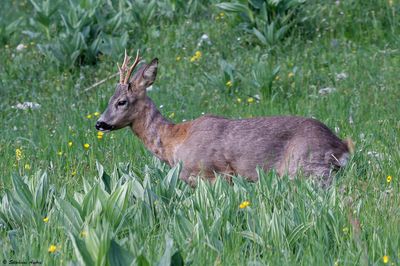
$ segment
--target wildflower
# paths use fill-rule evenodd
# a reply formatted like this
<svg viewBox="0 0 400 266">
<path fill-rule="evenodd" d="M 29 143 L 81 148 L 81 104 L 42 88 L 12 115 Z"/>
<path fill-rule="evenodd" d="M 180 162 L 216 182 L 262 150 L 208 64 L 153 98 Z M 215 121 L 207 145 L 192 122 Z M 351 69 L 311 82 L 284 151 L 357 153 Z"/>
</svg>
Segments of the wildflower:
<svg viewBox="0 0 400 266">
<path fill-rule="evenodd" d="M 390 176 L 387 176 L 386 180 L 388 184 L 389 183 L 392 181 L 392 176 L 388 175 Z"/>
<path fill-rule="evenodd" d="M 280 80 L 280 76 L 278 74 L 275 78 L 276 81 Z"/>
<path fill-rule="evenodd" d="M 58 151 L 57 155 L 58 154 L 60 156 L 62 156 L 63 152 L 62 151 Z"/>
<path fill-rule="evenodd" d="M 103 137 L 104 133 L 100 131 L 97 133 L 97 137 L 100 141 Z"/>
<path fill-rule="evenodd" d="M 294 73 L 292 72 L 291 71 L 288 75 L 289 79 L 290 78 L 294 77 Z"/>
<path fill-rule="evenodd" d="M 249 97 L 247 100 L 248 103 L 253 103 L 254 102 L 254 98 L 253 97 Z"/>
<path fill-rule="evenodd" d="M 194 55 L 194 56 L 191 57 L 190 62 L 194 62 L 200 60 L 200 59 L 202 56 L 202 55 L 201 51 L 196 51 Z"/>
<path fill-rule="evenodd" d="M 172 119 L 173 117 L 174 119 L 175 114 L 173 111 L 168 117 Z"/>
<path fill-rule="evenodd" d="M 30 170 L 31 168 L 32 167 L 28 164 L 25 164 L 24 166 L 25 170 Z"/>
<path fill-rule="evenodd" d="M 244 209 L 248 207 L 250 204 L 250 202 L 246 200 L 247 201 L 243 201 L 239 206 L 240 209 Z"/>
<path fill-rule="evenodd" d="M 96 111 L 93 115 L 97 117 L 101 114 L 100 113 Z"/>
<path fill-rule="evenodd" d="M 89 113 L 86 117 L 86 118 L 91 119 L 92 117 L 91 113 L 90 115 Z"/>
<path fill-rule="evenodd" d="M 49 249 L 48 247 L 48 252 L 51 253 L 52 253 L 56 252 L 57 248 L 55 245 L 50 245 Z"/>
<path fill-rule="evenodd" d="M 176 59 L 177 62 L 181 60 L 181 56 L 177 56 Z"/>
<path fill-rule="evenodd" d="M 86 143 L 83 145 L 84 149 L 88 150 L 90 146 L 90 144 Z"/>
<path fill-rule="evenodd" d="M 236 99 L 237 103 L 241 103 L 242 101 L 242 99 L 240 98 L 238 98 Z"/>
<path fill-rule="evenodd" d="M 336 79 L 337 81 L 344 80 L 348 78 L 348 74 L 344 72 L 340 72 L 342 73 L 336 74 Z"/>
<path fill-rule="evenodd" d="M 22 150 L 18 148 L 17 148 L 15 152 L 16 156 L 16 160 L 19 161 L 22 159 Z"/>
<path fill-rule="evenodd" d="M 223 19 L 225 15 L 223 12 L 220 12 L 219 15 L 221 19 Z"/>
<path fill-rule="evenodd" d="M 336 88 L 332 87 L 325 87 L 327 88 L 322 88 L 317 92 L 322 95 L 326 95 L 332 93 L 336 91 Z"/>
<path fill-rule="evenodd" d="M 85 231 L 81 231 L 80 233 L 80 237 L 84 238 L 85 237 L 87 236 L 87 232 Z"/>
<path fill-rule="evenodd" d="M 349 232 L 349 228 L 348 227 L 344 227 L 342 230 L 344 234 L 347 234 Z"/>
<path fill-rule="evenodd" d="M 27 48 L 27 45 L 21 44 L 19 44 L 16 48 L 17 51 L 19 52 Z"/>
<path fill-rule="evenodd" d="M 77 174 L 76 170 L 74 170 L 71 172 L 71 176 L 74 176 L 72 177 L 76 176 L 76 172 Z"/>
<path fill-rule="evenodd" d="M 384 255 L 382 259 L 384 264 L 387 264 L 389 261 L 389 256 L 385 255 Z"/>
<path fill-rule="evenodd" d="M 68 143 L 68 147 L 72 147 L 73 143 L 74 142 L 70 141 Z"/>
<path fill-rule="evenodd" d="M 46 216 L 44 219 L 43 217 L 43 222 L 47 223 L 49 220 L 48 216 L 47 218 Z"/>
<path fill-rule="evenodd" d="M 226 86 L 228 87 L 232 87 L 233 84 L 231 80 L 230 80 L 226 82 Z"/>
</svg>

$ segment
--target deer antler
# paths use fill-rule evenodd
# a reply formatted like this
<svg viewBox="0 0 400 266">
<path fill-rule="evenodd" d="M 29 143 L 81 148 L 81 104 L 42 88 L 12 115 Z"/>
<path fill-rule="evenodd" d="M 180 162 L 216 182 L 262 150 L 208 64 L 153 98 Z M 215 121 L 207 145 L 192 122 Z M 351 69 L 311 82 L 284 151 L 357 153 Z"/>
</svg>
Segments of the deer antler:
<svg viewBox="0 0 400 266">
<path fill-rule="evenodd" d="M 139 55 L 139 50 L 137 50 L 137 54 L 135 60 L 135 61 L 132 66 L 128 69 L 129 62 L 131 57 L 127 55 L 126 49 L 125 51 L 125 55 L 123 63 L 121 67 L 120 67 L 118 63 L 117 64 L 119 70 L 120 80 L 120 84 L 128 84 L 129 80 L 130 77 L 132 73 L 136 66 L 140 63 L 141 59 Z"/>
</svg>

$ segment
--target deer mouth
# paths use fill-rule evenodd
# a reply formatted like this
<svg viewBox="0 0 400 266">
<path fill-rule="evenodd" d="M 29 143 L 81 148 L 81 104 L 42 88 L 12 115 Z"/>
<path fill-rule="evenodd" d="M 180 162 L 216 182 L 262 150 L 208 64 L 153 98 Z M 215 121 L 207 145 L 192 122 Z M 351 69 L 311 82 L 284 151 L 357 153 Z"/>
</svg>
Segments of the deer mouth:
<svg viewBox="0 0 400 266">
<path fill-rule="evenodd" d="M 97 121 L 96 125 L 95 126 L 96 129 L 103 132 L 108 132 L 114 129 L 115 129 L 115 127 L 106 123 L 102 121 Z"/>
</svg>

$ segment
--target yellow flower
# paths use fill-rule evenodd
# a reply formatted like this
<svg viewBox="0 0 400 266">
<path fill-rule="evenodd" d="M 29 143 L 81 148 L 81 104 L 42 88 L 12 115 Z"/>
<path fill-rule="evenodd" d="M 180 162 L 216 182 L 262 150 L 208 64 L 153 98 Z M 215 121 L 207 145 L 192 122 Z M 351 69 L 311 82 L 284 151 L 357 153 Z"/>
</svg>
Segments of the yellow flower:
<svg viewBox="0 0 400 266">
<path fill-rule="evenodd" d="M 24 167 L 26 170 L 30 170 L 31 168 L 32 167 L 28 164 L 25 164 Z"/>
<path fill-rule="evenodd" d="M 232 87 L 233 84 L 231 80 L 230 80 L 226 82 L 226 86 L 228 87 Z"/>
<path fill-rule="evenodd" d="M 248 201 L 243 201 L 239 206 L 240 209 L 244 209 L 247 208 L 250 204 L 250 202 Z"/>
<path fill-rule="evenodd" d="M 173 117 L 174 119 L 175 114 L 173 111 L 168 117 L 172 119 Z"/>
<path fill-rule="evenodd" d="M 97 133 L 97 137 L 100 141 L 103 137 L 104 133 L 100 131 Z"/>
<path fill-rule="evenodd" d="M 68 144 L 69 147 L 72 147 L 73 143 L 72 141 L 69 141 Z"/>
<path fill-rule="evenodd" d="M 52 253 L 56 252 L 57 248 L 55 245 L 50 245 L 49 249 L 48 247 L 48 252 L 51 253 Z"/>
<path fill-rule="evenodd" d="M 280 76 L 278 74 L 275 78 L 276 81 L 280 80 Z"/>
<path fill-rule="evenodd" d="M 389 261 L 389 256 L 385 255 L 384 255 L 382 259 L 384 264 L 387 264 Z"/>
<path fill-rule="evenodd" d="M 291 71 L 288 75 L 289 79 L 290 78 L 294 77 L 294 73 L 292 72 Z"/>
<path fill-rule="evenodd" d="M 82 146 L 87 150 L 88 150 L 90 146 L 90 144 L 86 143 Z"/>
<path fill-rule="evenodd" d="M 254 98 L 253 97 L 249 97 L 247 100 L 248 103 L 253 103 L 254 102 Z"/>
<path fill-rule="evenodd" d="M 181 56 L 177 56 L 176 59 L 176 61 L 180 61 L 181 60 Z"/>
<path fill-rule="evenodd" d="M 236 99 L 237 103 L 241 103 L 242 101 L 242 99 L 240 98 L 238 98 Z"/>
<path fill-rule="evenodd" d="M 389 183 L 392 181 L 392 176 L 389 175 L 389 177 L 388 175 L 386 180 L 388 184 Z"/>
<path fill-rule="evenodd" d="M 81 231 L 80 234 L 81 237 L 83 238 L 87 236 L 87 232 L 85 231 Z"/>
<path fill-rule="evenodd" d="M 344 227 L 342 230 L 344 234 L 347 234 L 349 232 L 349 228 L 348 227 Z"/>
<path fill-rule="evenodd" d="M 90 115 L 89 113 L 86 117 L 86 118 L 91 119 L 92 117 L 91 113 Z"/>
<path fill-rule="evenodd" d="M 194 56 L 191 57 L 190 62 L 194 62 L 199 60 L 202 56 L 202 55 L 201 51 L 196 51 L 194 55 Z"/>
<path fill-rule="evenodd" d="M 71 176 L 75 176 L 77 172 L 75 171 L 77 170 L 73 170 L 71 173 Z"/>
<path fill-rule="evenodd" d="M 97 117 L 101 114 L 100 113 L 96 111 L 93 115 Z"/>
<path fill-rule="evenodd" d="M 18 161 L 22 159 L 22 150 L 18 148 L 17 148 L 15 152 L 16 156 L 16 160 Z"/>
<path fill-rule="evenodd" d="M 219 15 L 222 19 L 225 15 L 223 12 L 220 12 Z"/>
<path fill-rule="evenodd" d="M 60 156 L 62 156 L 63 152 L 62 151 L 58 151 L 57 155 L 58 154 Z"/>
<path fill-rule="evenodd" d="M 47 223 L 49 220 L 48 216 L 47 218 L 46 216 L 43 220 L 43 222 Z"/>
</svg>

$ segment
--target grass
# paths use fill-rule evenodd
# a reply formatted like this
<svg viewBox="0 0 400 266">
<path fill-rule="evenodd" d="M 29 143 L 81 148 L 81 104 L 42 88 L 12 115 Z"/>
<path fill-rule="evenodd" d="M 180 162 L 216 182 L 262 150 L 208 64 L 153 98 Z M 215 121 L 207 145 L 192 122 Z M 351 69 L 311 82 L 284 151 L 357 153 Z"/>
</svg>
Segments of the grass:
<svg viewBox="0 0 400 266">
<path fill-rule="evenodd" d="M 157 161 L 128 129 L 105 134 L 99 141 L 94 126 L 96 119 L 95 112 L 103 112 L 114 89 L 116 80 L 111 80 L 86 93 L 82 91 L 92 84 L 116 72 L 116 62 L 111 56 L 103 55 L 96 65 L 65 68 L 57 66 L 36 47 L 43 40 L 13 35 L 0 49 L 0 112 L 3 125 L 0 130 L 0 198 L 0 259 L 8 261 L 40 261 L 44 264 L 67 264 L 72 261 L 81 264 L 112 265 L 134 261 L 138 265 L 158 264 L 229 265 L 258 264 L 287 265 L 325 265 L 384 264 L 384 256 L 388 256 L 388 264 L 400 264 L 400 193 L 400 144 L 399 37 L 399 3 L 367 1 L 365 6 L 351 1 L 337 5 L 311 3 L 305 11 L 325 19 L 318 30 L 309 22 L 272 48 L 258 45 L 255 38 L 242 32 L 236 25 L 237 17 L 227 14 L 223 20 L 214 20 L 220 11 L 213 6 L 200 12 L 196 17 L 184 16 L 168 22 L 160 29 L 155 23 L 146 29 L 146 42 L 136 38 L 130 48 L 141 48 L 147 61 L 157 56 L 161 62 L 157 80 L 149 94 L 164 115 L 175 122 L 193 119 L 207 112 L 234 118 L 270 115 L 300 115 L 319 119 L 335 130 L 341 138 L 350 137 L 357 143 L 355 153 L 347 167 L 339 173 L 331 188 L 324 191 L 314 186 L 309 180 L 280 178 L 273 173 L 260 173 L 260 183 L 248 183 L 236 176 L 232 187 L 221 179 L 214 186 L 202 181 L 196 189 L 191 189 L 178 179 L 179 167 L 171 169 Z M 39 102 L 42 107 L 34 110 L 20 110 L 11 107 L 25 101 Z M 30 7 L 8 2 L 16 15 L 27 16 Z M 198 40 L 205 32 L 212 42 L 197 47 Z M 322 96 L 318 90 L 329 87 L 337 90 Z M 202 57 L 195 62 L 189 62 L 197 50 L 201 51 Z M 21 42 L 28 47 L 18 53 L 15 48 Z M 244 200 L 251 204 L 244 209 L 238 208 Z M 274 76 L 271 71 L 278 66 L 280 71 Z M 347 78 L 339 79 L 339 73 L 346 73 Z M 56 252 L 48 252 L 51 245 L 55 246 Z M 231 79 L 232 87 L 226 84 Z"/>
</svg>

